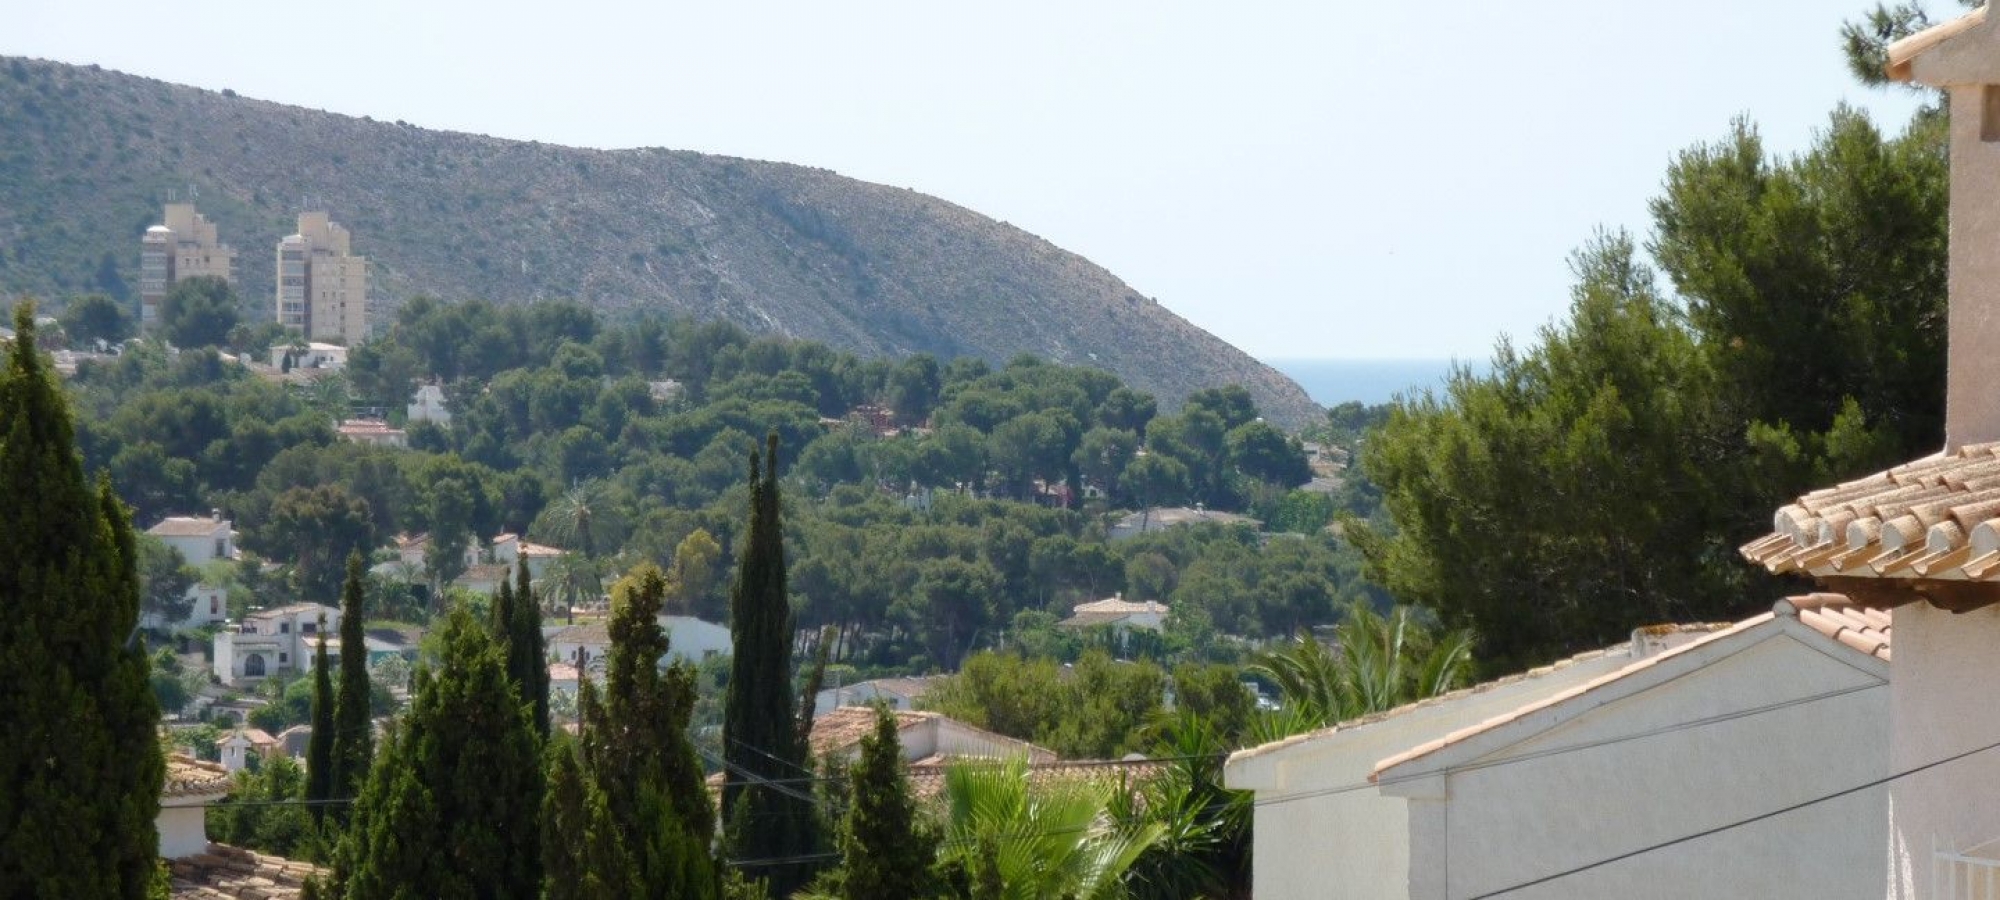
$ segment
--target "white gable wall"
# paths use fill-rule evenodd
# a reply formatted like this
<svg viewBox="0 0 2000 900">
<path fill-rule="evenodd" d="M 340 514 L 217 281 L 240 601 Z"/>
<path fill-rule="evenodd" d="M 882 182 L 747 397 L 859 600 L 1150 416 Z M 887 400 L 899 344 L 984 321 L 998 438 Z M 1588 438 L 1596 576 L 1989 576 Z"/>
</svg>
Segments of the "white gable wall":
<svg viewBox="0 0 2000 900">
<path fill-rule="evenodd" d="M 1390 791 L 1432 796 L 1412 813 L 1411 898 L 1440 900 L 1480 895 L 1880 779 L 1887 773 L 1889 693 L 1881 667 L 1816 635 L 1795 639 L 1802 625 L 1783 631 L 1769 625 L 1771 636 L 1663 683 L 1594 709 L 1574 701 L 1541 713 L 1555 727 L 1510 746 L 1500 747 L 1439 778 L 1384 786 Z M 1610 897 L 1631 898 L 1756 897 L 1870 898 L 1882 895 L 1885 790 L 1876 789 L 1513 893 L 1509 897 Z M 1852 688 L 1853 692 L 1709 724 L 1678 726 Z"/>
<path fill-rule="evenodd" d="M 1575 662 L 1565 668 L 1406 711 L 1383 720 L 1231 760 L 1224 773 L 1228 787 L 1255 790 L 1253 884 L 1256 898 L 1353 898 L 1357 900 L 1401 900 L 1408 897 L 1409 831 L 1406 799 L 1382 794 L 1366 782 L 1377 761 L 1608 673 L 1632 662 L 1623 652 Z"/>
</svg>

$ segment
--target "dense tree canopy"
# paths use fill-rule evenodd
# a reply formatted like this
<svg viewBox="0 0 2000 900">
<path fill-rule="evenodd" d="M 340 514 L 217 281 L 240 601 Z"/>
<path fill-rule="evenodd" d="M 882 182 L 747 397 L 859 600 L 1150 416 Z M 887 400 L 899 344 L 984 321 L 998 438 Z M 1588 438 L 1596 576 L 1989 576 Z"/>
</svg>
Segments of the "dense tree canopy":
<svg viewBox="0 0 2000 900">
<path fill-rule="evenodd" d="M 1356 528 L 1378 580 L 1401 600 L 1427 605 L 1480 632 L 1483 660 L 1496 671 L 1615 641 L 1638 624 L 1730 618 L 1761 606 L 1772 587 L 1736 560 L 1730 549 L 1765 529 L 1772 505 L 1811 487 L 1928 453 L 1942 441 L 1945 165 L 1941 116 L 1927 109 L 1901 135 L 1885 138 L 1862 115 L 1842 109 L 1807 153 L 1794 159 L 1771 160 L 1750 127 L 1739 123 L 1725 141 L 1688 150 L 1669 169 L 1665 193 L 1654 204 L 1654 255 L 1678 294 L 1664 296 L 1630 238 L 1603 237 L 1578 254 L 1576 294 L 1568 316 L 1523 351 L 1503 342 L 1486 377 L 1459 371 L 1442 393 L 1404 401 L 1370 442 L 1362 461 L 1394 520 L 1393 534 Z"/>
</svg>

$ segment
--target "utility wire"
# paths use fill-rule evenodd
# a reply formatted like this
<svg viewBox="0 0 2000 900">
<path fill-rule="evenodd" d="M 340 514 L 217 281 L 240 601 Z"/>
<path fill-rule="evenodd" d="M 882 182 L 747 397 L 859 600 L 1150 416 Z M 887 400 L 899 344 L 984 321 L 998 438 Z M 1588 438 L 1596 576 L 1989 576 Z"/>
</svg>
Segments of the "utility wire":
<svg viewBox="0 0 2000 900">
<path fill-rule="evenodd" d="M 1467 898 L 1467 900 L 1486 900 L 1608 865 L 1645 854 L 1773 818 L 1822 803 L 1881 786 L 1906 777 L 2000 747 L 2000 740 L 1986 745 L 1908 769 L 1852 787 L 1797 803 L 1775 810 L 1658 843 L 1487 893 Z"/>
</svg>

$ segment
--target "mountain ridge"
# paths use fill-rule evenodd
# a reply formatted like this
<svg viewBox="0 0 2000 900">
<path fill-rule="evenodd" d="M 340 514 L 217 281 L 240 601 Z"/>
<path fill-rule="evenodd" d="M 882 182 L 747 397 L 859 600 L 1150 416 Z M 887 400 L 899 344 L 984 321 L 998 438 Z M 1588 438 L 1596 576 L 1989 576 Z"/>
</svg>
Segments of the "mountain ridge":
<svg viewBox="0 0 2000 900">
<path fill-rule="evenodd" d="M 997 363 L 1021 353 L 1105 369 L 1172 405 L 1199 388 L 1243 383 L 1272 421 L 1295 427 L 1318 417 L 1318 408 L 1294 381 L 1143 296 L 1107 270 L 1032 233 L 939 198 L 806 166 L 657 148 L 592 149 L 429 129 L 252 99 L 88 66 L 0 57 L 0 121 L 20 124 L 0 130 L 0 292 L 58 294 L 135 286 L 138 238 L 170 190 L 190 194 L 237 250 L 239 290 L 252 303 L 271 294 L 272 249 L 304 202 L 328 209 L 371 262 L 371 287 L 386 311 L 413 295 L 515 302 L 564 296 L 609 312 L 659 309 L 678 316 L 726 319 L 754 332 L 812 339 L 869 356 L 975 355 Z"/>
</svg>

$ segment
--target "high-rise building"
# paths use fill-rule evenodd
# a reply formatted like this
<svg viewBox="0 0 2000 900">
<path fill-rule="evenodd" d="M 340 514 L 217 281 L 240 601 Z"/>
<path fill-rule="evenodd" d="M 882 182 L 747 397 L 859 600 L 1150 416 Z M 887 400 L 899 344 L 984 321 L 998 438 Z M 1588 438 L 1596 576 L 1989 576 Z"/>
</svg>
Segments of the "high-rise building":
<svg viewBox="0 0 2000 900">
<path fill-rule="evenodd" d="M 329 219 L 326 212 L 306 212 L 298 217 L 298 232 L 282 239 L 277 246 L 276 319 L 281 326 L 297 329 L 306 340 L 336 342 L 352 347 L 367 337 L 367 258 L 351 254 L 349 231 Z"/>
<path fill-rule="evenodd" d="M 149 228 L 142 239 L 139 320 L 142 327 L 158 325 L 161 304 L 177 281 L 198 276 L 214 276 L 233 283 L 235 249 L 219 241 L 216 226 L 196 211 L 192 203 L 167 203 L 164 208 L 163 223 Z"/>
</svg>

